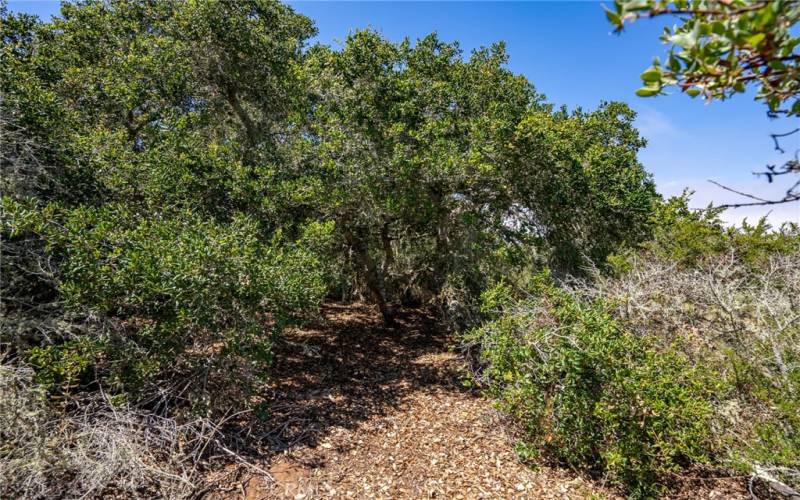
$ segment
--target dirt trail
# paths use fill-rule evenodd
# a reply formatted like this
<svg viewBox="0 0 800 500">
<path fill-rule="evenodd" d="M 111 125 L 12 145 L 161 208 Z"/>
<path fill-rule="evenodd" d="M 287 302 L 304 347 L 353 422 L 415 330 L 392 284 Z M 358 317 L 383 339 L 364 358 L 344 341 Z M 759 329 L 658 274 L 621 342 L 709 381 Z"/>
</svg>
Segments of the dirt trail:
<svg viewBox="0 0 800 500">
<path fill-rule="evenodd" d="M 269 398 L 277 403 L 270 407 L 269 424 L 275 430 L 266 438 L 275 454 L 259 463 L 273 475 L 274 482 L 257 475 L 246 475 L 228 495 L 249 498 L 559 498 L 614 497 L 614 491 L 565 469 L 541 468 L 534 470 L 518 462 L 512 440 L 490 402 L 461 385 L 463 360 L 449 350 L 452 340 L 433 331 L 433 320 L 420 313 L 403 314 L 393 328 L 385 328 L 372 308 L 362 305 L 327 304 L 324 311 L 325 323 L 288 332 L 278 349 L 274 374 L 275 386 Z M 688 490 L 686 498 L 736 498 L 741 492 L 739 485 L 728 485 L 716 492 L 712 483 Z"/>
</svg>

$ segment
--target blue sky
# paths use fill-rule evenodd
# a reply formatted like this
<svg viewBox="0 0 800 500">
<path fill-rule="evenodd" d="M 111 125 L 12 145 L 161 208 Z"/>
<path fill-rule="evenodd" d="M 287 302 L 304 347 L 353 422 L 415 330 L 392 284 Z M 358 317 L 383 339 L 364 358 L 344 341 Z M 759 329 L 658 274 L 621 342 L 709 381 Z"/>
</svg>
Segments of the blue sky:
<svg viewBox="0 0 800 500">
<path fill-rule="evenodd" d="M 632 26 L 621 35 L 614 35 L 604 16 L 601 3 L 592 1 L 464 2 L 360 2 L 302 1 L 289 3 L 298 11 L 312 18 L 319 29 L 318 42 L 336 46 L 352 30 L 369 27 L 398 42 L 406 36 L 415 39 L 435 31 L 443 40 L 459 42 L 465 51 L 501 40 L 506 42 L 512 71 L 525 75 L 551 103 L 592 108 L 604 100 L 627 101 L 640 114 L 636 124 L 649 143 L 639 158 L 655 178 L 659 189 L 665 195 L 678 194 L 686 187 L 694 189 L 693 206 L 741 200 L 708 182 L 713 179 L 734 188 L 755 194 L 776 198 L 786 189 L 784 184 L 769 184 L 751 174 L 767 163 L 781 163 L 788 158 L 773 151 L 770 133 L 787 131 L 797 126 L 797 121 L 771 120 L 766 115 L 764 106 L 752 99 L 752 95 L 741 95 L 728 101 L 708 104 L 680 94 L 654 98 L 638 98 L 633 93 L 639 86 L 639 74 L 664 47 L 657 38 L 666 21 L 643 21 Z M 768 214 L 771 222 L 800 221 L 800 203 L 729 210 L 725 218 L 731 222 Z M 10 10 L 31 12 L 46 18 L 58 12 L 58 1 L 9 1 Z M 800 149 L 800 137 L 795 137 L 784 144 L 789 152 Z"/>
</svg>

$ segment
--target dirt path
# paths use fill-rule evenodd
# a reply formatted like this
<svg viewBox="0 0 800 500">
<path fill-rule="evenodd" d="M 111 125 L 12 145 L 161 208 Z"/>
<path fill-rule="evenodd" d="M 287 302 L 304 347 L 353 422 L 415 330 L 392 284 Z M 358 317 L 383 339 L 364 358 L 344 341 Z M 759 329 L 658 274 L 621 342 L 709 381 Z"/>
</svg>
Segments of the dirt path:
<svg viewBox="0 0 800 500">
<path fill-rule="evenodd" d="M 276 383 L 269 400 L 278 401 L 270 408 L 269 425 L 274 431 L 266 437 L 274 454 L 260 464 L 274 476 L 274 482 L 257 475 L 245 476 L 231 494 L 248 498 L 557 498 L 614 497 L 614 492 L 569 470 L 545 468 L 532 469 L 518 462 L 510 436 L 490 402 L 462 386 L 463 363 L 457 354 L 448 351 L 452 340 L 433 332 L 433 320 L 419 313 L 403 315 L 392 329 L 383 327 L 374 312 L 368 306 L 326 304 L 324 325 L 289 332 L 278 348 L 274 379 Z M 740 492 L 738 487 L 717 492 L 707 486 L 690 490 L 688 498 L 736 498 Z"/>
</svg>

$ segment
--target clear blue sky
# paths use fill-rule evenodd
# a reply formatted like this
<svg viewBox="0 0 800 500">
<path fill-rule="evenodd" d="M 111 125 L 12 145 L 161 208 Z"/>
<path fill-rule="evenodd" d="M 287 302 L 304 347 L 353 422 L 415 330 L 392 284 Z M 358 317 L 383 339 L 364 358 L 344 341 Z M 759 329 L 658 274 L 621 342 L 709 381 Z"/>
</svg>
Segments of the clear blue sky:
<svg viewBox="0 0 800 500">
<path fill-rule="evenodd" d="M 553 104 L 593 108 L 603 100 L 627 101 L 639 114 L 637 125 L 650 144 L 640 155 L 641 161 L 654 176 L 661 192 L 667 195 L 677 194 L 686 186 L 696 191 L 692 205 L 703 206 L 712 201 L 720 203 L 739 199 L 706 181 L 711 178 L 742 191 L 779 198 L 785 185 L 770 185 L 750 173 L 769 163 L 781 163 L 787 159 L 773 151 L 769 133 L 786 131 L 796 126 L 796 121 L 777 121 L 767 118 L 764 107 L 746 94 L 725 102 L 705 103 L 680 94 L 654 98 L 638 98 L 633 93 L 639 86 L 639 74 L 664 48 L 657 39 L 665 22 L 644 21 L 634 25 L 621 35 L 612 35 L 600 2 L 589 1 L 469 2 L 362 2 L 302 1 L 289 3 L 298 11 L 314 19 L 319 31 L 317 41 L 335 46 L 352 30 L 369 27 L 398 42 L 406 36 L 415 39 L 434 31 L 444 40 L 459 41 L 465 51 L 501 40 L 506 41 L 511 70 L 525 75 Z M 800 221 L 800 203 L 766 208 L 761 207 L 737 209 L 726 214 L 728 220 L 752 219 L 770 212 L 771 222 Z M 10 10 L 34 13 L 46 19 L 58 12 L 59 1 L 9 1 Z M 788 152 L 800 148 L 800 136 L 784 144 Z"/>
</svg>

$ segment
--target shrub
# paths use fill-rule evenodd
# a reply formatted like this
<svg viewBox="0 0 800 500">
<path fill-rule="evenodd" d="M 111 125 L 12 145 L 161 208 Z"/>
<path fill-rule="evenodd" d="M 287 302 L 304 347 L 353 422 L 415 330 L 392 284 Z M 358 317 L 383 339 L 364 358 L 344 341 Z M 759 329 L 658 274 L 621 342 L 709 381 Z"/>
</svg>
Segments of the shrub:
<svg viewBox="0 0 800 500">
<path fill-rule="evenodd" d="M 310 234 L 297 244 L 300 217 L 285 222 L 274 210 L 274 171 L 285 164 L 306 96 L 298 70 L 305 41 L 315 32 L 311 20 L 272 0 L 202 2 L 92 1 L 64 4 L 60 16 L 48 21 L 10 12 L 0 1 L 2 66 L 0 111 L 3 217 L 1 229 L 3 270 L 0 350 L 35 367 L 37 380 L 57 396 L 81 396 L 101 388 L 164 411 L 163 396 L 182 394 L 177 408 L 206 411 L 213 388 L 224 388 L 226 405 L 245 403 L 249 385 L 265 377 L 275 335 L 284 324 L 314 310 L 326 287 Z M 231 385 L 223 374 L 240 382 Z"/>
<path fill-rule="evenodd" d="M 651 256 L 667 261 L 673 262 L 683 267 L 693 267 L 712 257 L 728 253 L 735 252 L 739 261 L 756 266 L 773 256 L 795 252 L 800 242 L 800 226 L 793 223 L 787 223 L 778 228 L 773 228 L 763 217 L 754 224 L 749 224 L 746 220 L 738 227 L 727 226 L 720 217 L 724 210 L 719 208 L 710 207 L 700 210 L 689 209 L 690 192 L 685 192 L 680 196 L 673 197 L 657 205 L 652 217 L 653 237 L 633 252 L 644 250 Z M 630 271 L 630 266 L 624 266 L 624 260 L 618 255 L 612 258 L 612 262 Z"/>
<path fill-rule="evenodd" d="M 142 412 L 126 406 L 111 407 L 103 398 L 83 399 L 80 412 L 63 412 L 50 401 L 43 387 L 36 382 L 34 370 L 29 366 L 4 359 L 0 359 L 0 495 L 4 498 L 22 498 L 101 497 L 112 492 L 118 496 L 133 498 L 184 498 L 190 496 L 200 478 L 193 465 L 201 449 L 212 436 L 203 435 L 204 429 L 214 429 L 211 423 L 196 421 L 179 424 L 174 420 Z"/>
<path fill-rule="evenodd" d="M 498 286 L 484 293 L 484 311 L 493 319 L 467 336 L 480 354 L 477 378 L 525 430 L 520 448 L 528 458 L 538 449 L 572 465 L 598 470 L 642 493 L 653 492 L 662 474 L 698 462 L 763 477 L 798 476 L 800 449 L 800 323 L 800 239 L 795 225 L 772 229 L 765 223 L 724 228 L 715 211 L 703 213 L 689 211 L 684 197 L 662 206 L 653 241 L 611 259 L 613 273 L 594 272 L 587 278 L 565 280 L 556 287 L 546 278 L 535 279 L 532 285 Z"/>
<path fill-rule="evenodd" d="M 731 243 L 728 251 L 704 256 L 692 266 L 682 267 L 676 262 L 650 252 L 639 253 L 628 260 L 629 271 L 615 277 L 597 275 L 592 283 L 585 283 L 576 290 L 585 297 L 602 298 L 615 304 L 614 316 L 628 328 L 649 334 L 661 345 L 679 342 L 685 355 L 698 362 L 715 367 L 728 389 L 715 408 L 716 431 L 727 451 L 721 463 L 750 472 L 759 466 L 800 467 L 800 398 L 800 324 L 796 321 L 800 314 L 800 252 L 769 251 L 765 254 L 749 243 L 738 248 Z M 789 236 L 769 237 L 788 246 Z M 736 238 L 752 237 L 739 234 Z"/>
<path fill-rule="evenodd" d="M 800 302 L 800 235 L 797 224 L 787 224 L 774 230 L 763 219 L 755 224 L 744 223 L 739 227 L 723 227 L 718 218 L 719 211 L 689 212 L 685 197 L 670 202 L 665 212 L 672 215 L 659 221 L 656 239 L 635 251 L 615 257 L 616 274 L 610 275 L 595 273 L 592 280 L 571 283 L 572 292 L 586 301 L 602 301 L 613 304 L 612 316 L 627 329 L 649 337 L 662 348 L 675 345 L 694 363 L 709 367 L 719 374 L 722 391 L 717 395 L 712 418 L 714 437 L 720 448 L 715 458 L 716 464 L 743 472 L 759 475 L 771 470 L 783 471 L 800 468 L 800 384 Z"/>
<path fill-rule="evenodd" d="M 304 248 L 281 242 L 277 236 L 263 244 L 256 223 L 241 215 L 224 225 L 184 212 L 141 219 L 123 207 L 85 208 L 58 211 L 29 209 L 9 201 L 6 205 L 5 231 L 12 239 L 24 233 L 42 238 L 51 258 L 58 260 L 57 294 L 65 315 L 84 318 L 92 327 L 81 334 L 54 335 L 42 340 L 17 336 L 16 349 L 38 369 L 38 380 L 63 392 L 76 385 L 87 384 L 97 376 L 113 390 L 128 392 L 159 384 L 165 372 L 230 369 L 233 359 L 246 359 L 250 369 L 263 376 L 271 357 L 271 344 L 282 326 L 319 302 L 326 288 L 317 258 Z"/>
<path fill-rule="evenodd" d="M 626 329 L 612 315 L 613 307 L 602 301 L 584 301 L 549 284 L 549 278 L 539 276 L 534 287 L 534 297 L 526 300 L 509 300 L 508 289 L 488 292 L 486 307 L 501 304 L 502 314 L 466 336 L 480 345 L 480 360 L 485 368 L 476 377 L 522 427 L 524 447 L 536 446 L 569 465 L 593 469 L 629 486 L 634 493 L 645 494 L 655 491 L 659 476 L 688 462 L 707 462 L 711 439 L 712 400 L 718 389 L 713 372 L 695 365 L 675 347 L 661 348 L 648 337 L 637 335 Z"/>
</svg>

